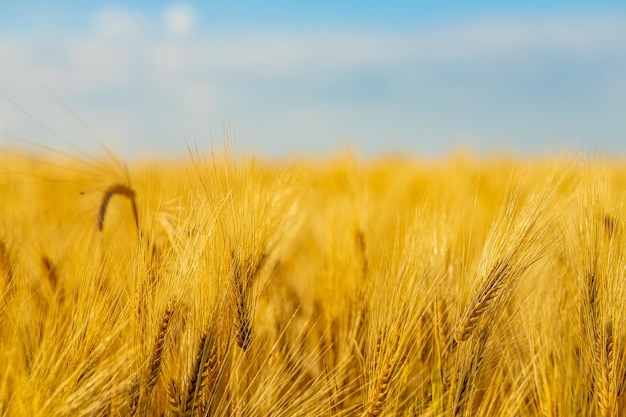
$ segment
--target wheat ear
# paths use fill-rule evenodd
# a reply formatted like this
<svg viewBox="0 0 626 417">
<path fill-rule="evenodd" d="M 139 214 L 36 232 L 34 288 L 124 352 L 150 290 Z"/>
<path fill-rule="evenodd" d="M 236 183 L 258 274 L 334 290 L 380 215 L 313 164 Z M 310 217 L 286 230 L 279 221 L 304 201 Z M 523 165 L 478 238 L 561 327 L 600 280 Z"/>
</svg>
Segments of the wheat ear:
<svg viewBox="0 0 626 417">
<path fill-rule="evenodd" d="M 244 351 L 248 349 L 252 341 L 253 333 L 252 321 L 253 313 L 253 306 L 251 302 L 251 293 L 253 281 L 257 276 L 266 259 L 265 255 L 260 256 L 256 262 L 250 260 L 244 265 L 236 255 L 232 251 L 231 256 L 232 265 L 231 288 L 231 303 L 233 307 L 235 317 L 236 337 L 236 341 L 239 347 Z"/>
<path fill-rule="evenodd" d="M 217 374 L 218 361 L 217 358 L 217 344 L 213 337 L 207 333 L 201 336 L 198 346 L 195 363 L 189 379 L 183 417 L 190 417 L 194 415 L 194 411 L 203 404 L 200 401 L 206 388 L 213 383 L 214 378 Z"/>
<path fill-rule="evenodd" d="M 150 370 L 147 385 L 148 391 L 152 390 L 158 381 L 162 364 L 164 349 L 169 327 L 175 310 L 175 300 L 171 299 L 167 305 L 160 322 L 159 331 L 155 339 L 155 341 L 150 362 Z"/>
<path fill-rule="evenodd" d="M 615 390 L 614 377 L 614 365 L 613 360 L 614 356 L 613 327 L 611 321 L 605 325 L 605 332 L 603 340 L 602 354 L 601 358 L 598 358 L 601 365 L 599 375 L 601 379 L 599 393 L 599 397 L 600 415 L 603 417 L 613 417 L 615 408 L 614 399 Z"/>
<path fill-rule="evenodd" d="M 138 213 L 135 198 L 135 191 L 128 186 L 121 184 L 114 184 L 106 189 L 100 204 L 98 214 L 98 229 L 102 231 L 108 205 L 111 199 L 115 195 L 119 195 L 127 197 L 130 200 L 136 228 L 139 234 L 139 226 Z"/>
<path fill-rule="evenodd" d="M 172 415 L 179 415 L 181 404 L 182 406 L 182 396 L 178 385 L 174 379 L 170 379 L 170 380 L 167 386 L 168 399 L 169 409 Z"/>
<path fill-rule="evenodd" d="M 360 267 L 361 277 L 364 283 L 368 274 L 369 266 L 367 257 L 366 252 L 366 245 L 363 232 L 361 230 L 357 230 L 355 234 L 355 240 L 358 256 Z"/>
<path fill-rule="evenodd" d="M 464 341 L 470 336 L 477 326 L 482 315 L 486 312 L 488 308 L 494 301 L 502 289 L 508 275 L 510 275 L 511 267 L 506 261 L 499 260 L 489 273 L 485 282 L 474 301 L 466 310 L 461 321 L 461 325 L 456 329 L 454 338 L 456 343 Z"/>
<path fill-rule="evenodd" d="M 389 390 L 389 386 L 393 371 L 398 363 L 398 356 L 399 344 L 401 336 L 401 332 L 397 331 L 395 341 L 389 353 L 387 361 L 381 364 L 382 368 L 376 383 L 376 387 L 368 407 L 364 412 L 363 417 L 376 417 L 382 412 Z M 379 334 L 377 340 L 375 353 L 372 359 L 372 368 L 374 369 L 378 366 L 377 361 L 382 352 L 382 344 L 384 339 L 383 334 Z"/>
<path fill-rule="evenodd" d="M 47 277 L 53 292 L 56 291 L 57 286 L 58 282 L 58 278 L 56 268 L 51 259 L 44 254 L 41 259 Z"/>
<path fill-rule="evenodd" d="M 9 250 L 5 242 L 0 237 L 0 266 L 4 268 L 6 276 L 7 287 L 11 287 L 13 280 L 13 264 Z"/>
</svg>

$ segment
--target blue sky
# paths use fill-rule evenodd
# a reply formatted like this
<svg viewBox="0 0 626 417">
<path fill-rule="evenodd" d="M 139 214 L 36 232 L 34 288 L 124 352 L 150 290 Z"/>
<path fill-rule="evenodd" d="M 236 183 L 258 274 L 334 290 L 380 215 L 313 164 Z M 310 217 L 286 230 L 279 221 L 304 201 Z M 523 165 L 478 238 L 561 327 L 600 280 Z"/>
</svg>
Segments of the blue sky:
<svg viewBox="0 0 626 417">
<path fill-rule="evenodd" d="M 129 157 L 144 155 L 184 155 L 190 142 L 205 148 L 222 141 L 223 127 L 235 132 L 243 150 L 273 157 L 296 155 L 326 155 L 350 146 L 362 156 L 398 153 L 439 157 L 463 148 L 482 155 L 500 151 L 522 155 L 555 152 L 626 153 L 626 2 L 537 1 L 359 2 L 167 2 L 46 1 L 0 2 L 0 146 L 5 148 L 30 141 L 61 150 L 71 145 L 96 153 L 99 145 L 56 99 L 70 107 L 112 150 Z"/>
</svg>

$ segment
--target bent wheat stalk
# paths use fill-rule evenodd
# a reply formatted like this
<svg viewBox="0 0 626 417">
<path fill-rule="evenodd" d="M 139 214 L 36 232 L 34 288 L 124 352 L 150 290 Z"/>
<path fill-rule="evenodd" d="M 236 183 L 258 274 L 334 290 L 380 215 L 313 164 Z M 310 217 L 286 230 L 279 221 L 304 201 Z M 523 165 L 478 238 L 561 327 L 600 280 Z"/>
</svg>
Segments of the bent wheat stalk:
<svg viewBox="0 0 626 417">
<path fill-rule="evenodd" d="M 136 228 L 139 234 L 139 228 L 138 213 L 135 198 L 135 191 L 128 186 L 121 184 L 113 184 L 104 192 L 102 200 L 99 207 L 98 216 L 98 230 L 102 232 L 107 209 L 112 197 L 117 194 L 126 197 L 130 200 Z"/>
</svg>

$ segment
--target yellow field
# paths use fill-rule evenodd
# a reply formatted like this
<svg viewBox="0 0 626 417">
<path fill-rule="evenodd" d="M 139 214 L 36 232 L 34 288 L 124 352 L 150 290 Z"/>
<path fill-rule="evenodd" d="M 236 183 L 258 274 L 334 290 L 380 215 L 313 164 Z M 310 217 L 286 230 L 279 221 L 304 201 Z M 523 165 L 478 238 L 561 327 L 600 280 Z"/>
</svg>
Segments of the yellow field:
<svg viewBox="0 0 626 417">
<path fill-rule="evenodd" d="M 476 160 L 459 157 L 437 162 L 385 159 L 363 163 L 346 155 L 322 161 L 266 162 L 218 153 L 194 156 L 187 162 L 145 163 L 127 171 L 114 163 L 0 156 L 0 416 L 613 416 L 626 413 L 626 236 L 622 197 L 626 189 L 626 165 L 581 157 L 538 160 Z"/>
</svg>

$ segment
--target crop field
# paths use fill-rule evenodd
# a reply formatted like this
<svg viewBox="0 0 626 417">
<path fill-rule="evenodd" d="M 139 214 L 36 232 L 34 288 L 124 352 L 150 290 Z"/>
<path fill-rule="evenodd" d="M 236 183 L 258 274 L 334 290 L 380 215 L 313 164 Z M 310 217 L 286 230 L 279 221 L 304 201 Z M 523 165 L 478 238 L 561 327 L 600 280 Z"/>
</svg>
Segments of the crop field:
<svg viewBox="0 0 626 417">
<path fill-rule="evenodd" d="M 626 166 L 617 160 L 578 156 L 525 159 L 456 157 L 434 161 L 392 157 L 364 160 L 345 154 L 323 159 L 273 161 L 241 156 L 231 150 L 191 153 L 189 160 L 145 162 L 127 167 L 114 159 L 67 158 L 0 154 L 0 416 L 557 416 L 607 417 L 626 414 L 626 228 L 625 218 Z"/>
</svg>

